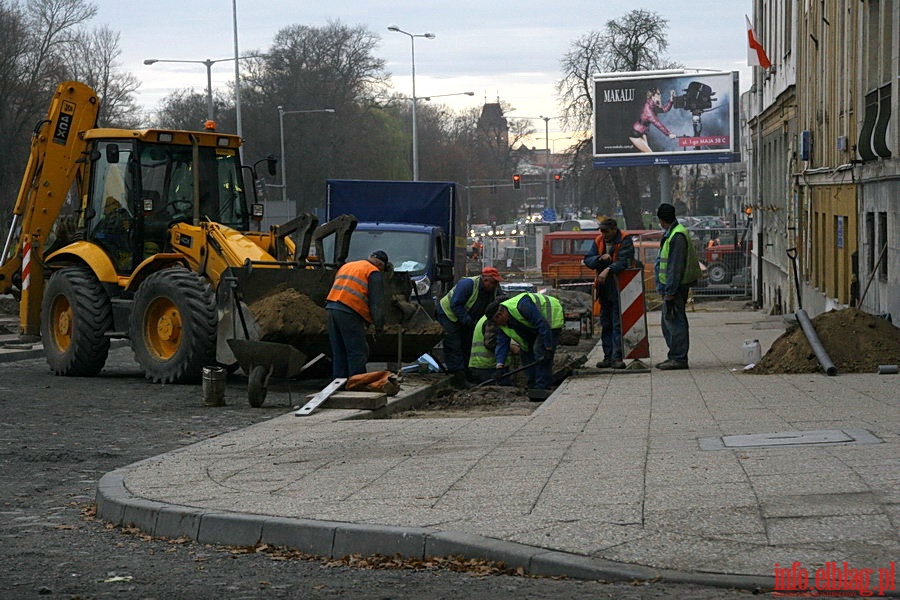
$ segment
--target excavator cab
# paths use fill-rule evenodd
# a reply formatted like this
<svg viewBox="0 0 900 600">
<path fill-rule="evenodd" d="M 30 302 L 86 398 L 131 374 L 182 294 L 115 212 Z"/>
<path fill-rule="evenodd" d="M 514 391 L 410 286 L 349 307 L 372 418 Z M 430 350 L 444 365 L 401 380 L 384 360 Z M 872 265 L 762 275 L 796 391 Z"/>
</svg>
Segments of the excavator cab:
<svg viewBox="0 0 900 600">
<path fill-rule="evenodd" d="M 212 146 L 187 146 L 161 142 L 143 135 L 144 139 L 98 139 L 91 153 L 92 160 L 88 176 L 90 183 L 89 206 L 86 210 L 86 238 L 104 249 L 120 275 L 130 274 L 146 259 L 169 249 L 170 229 L 174 223 L 196 224 L 200 222 L 211 222 L 240 231 L 247 230 L 249 221 L 236 148 Z M 195 181 L 199 183 L 198 194 L 194 192 Z M 200 201 L 195 212 L 195 197 Z"/>
</svg>

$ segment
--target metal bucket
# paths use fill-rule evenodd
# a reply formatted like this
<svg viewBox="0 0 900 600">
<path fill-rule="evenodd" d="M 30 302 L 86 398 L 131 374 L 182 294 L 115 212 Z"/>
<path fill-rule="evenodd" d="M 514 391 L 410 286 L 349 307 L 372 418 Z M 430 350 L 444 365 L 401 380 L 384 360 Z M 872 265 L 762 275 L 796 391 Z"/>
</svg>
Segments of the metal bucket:
<svg viewBox="0 0 900 600">
<path fill-rule="evenodd" d="M 208 406 L 225 406 L 226 369 L 216 366 L 209 367 L 204 367 L 202 371 L 202 391 L 204 404 Z"/>
</svg>

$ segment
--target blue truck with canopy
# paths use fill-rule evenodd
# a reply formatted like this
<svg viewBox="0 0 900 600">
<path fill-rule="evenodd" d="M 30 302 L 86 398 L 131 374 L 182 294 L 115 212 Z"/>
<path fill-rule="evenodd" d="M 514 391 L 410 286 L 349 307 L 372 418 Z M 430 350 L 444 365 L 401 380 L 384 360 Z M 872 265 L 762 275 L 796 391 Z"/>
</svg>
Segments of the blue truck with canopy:
<svg viewBox="0 0 900 600">
<path fill-rule="evenodd" d="M 452 182 L 419 181 L 344 180 L 331 179 L 326 181 L 326 221 L 344 214 L 351 214 L 359 220 L 351 239 L 348 261 L 365 258 L 374 250 L 385 250 L 396 271 L 408 272 L 415 287 L 412 294 L 431 314 L 437 300 L 451 288 L 456 274 L 464 271 L 466 246 L 464 216 L 458 208 L 457 186 Z"/>
</svg>

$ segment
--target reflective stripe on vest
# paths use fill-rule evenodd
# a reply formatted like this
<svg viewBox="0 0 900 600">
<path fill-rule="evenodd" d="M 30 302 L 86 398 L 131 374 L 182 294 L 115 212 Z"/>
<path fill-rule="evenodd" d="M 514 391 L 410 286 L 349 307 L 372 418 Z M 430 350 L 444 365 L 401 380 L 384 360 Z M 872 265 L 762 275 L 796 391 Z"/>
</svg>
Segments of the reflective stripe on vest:
<svg viewBox="0 0 900 600">
<path fill-rule="evenodd" d="M 485 345 L 485 331 L 488 320 L 486 316 L 482 316 L 476 324 L 473 336 L 469 364 L 469 368 L 492 369 L 496 366 L 495 357 L 495 353 L 487 349 Z"/>
<path fill-rule="evenodd" d="M 658 274 L 660 284 L 665 285 L 668 283 L 668 259 L 671 239 L 679 232 L 685 236 L 687 248 L 685 269 L 679 284 L 685 284 L 692 283 L 698 280 L 700 276 L 700 269 L 696 251 L 688 230 L 680 222 L 674 226 L 665 240 L 659 253 Z"/>
<path fill-rule="evenodd" d="M 326 300 L 339 302 L 351 308 L 370 323 L 374 322 L 368 304 L 368 279 L 370 274 L 379 269 L 366 259 L 347 263 L 340 268 L 335 277 L 334 283 L 328 295 Z"/>
<path fill-rule="evenodd" d="M 440 305 L 446 317 L 452 322 L 456 322 L 458 319 L 452 309 L 451 300 L 459 282 L 440 300 Z M 473 281 L 473 290 L 466 302 L 465 307 L 467 311 L 474 305 L 478 298 L 480 290 L 480 276 L 465 278 Z"/>
</svg>

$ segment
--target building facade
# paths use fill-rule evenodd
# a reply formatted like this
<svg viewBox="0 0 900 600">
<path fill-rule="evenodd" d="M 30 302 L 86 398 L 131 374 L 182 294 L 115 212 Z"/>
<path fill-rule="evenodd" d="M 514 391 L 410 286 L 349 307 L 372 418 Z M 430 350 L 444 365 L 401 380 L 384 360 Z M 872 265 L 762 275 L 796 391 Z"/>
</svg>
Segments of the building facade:
<svg viewBox="0 0 900 600">
<path fill-rule="evenodd" d="M 751 203 L 754 209 L 754 279 L 757 301 L 772 312 L 791 312 L 801 306 L 812 316 L 833 308 L 858 305 L 872 314 L 890 314 L 895 323 L 900 323 L 900 167 L 896 154 L 900 135 L 896 116 L 898 108 L 897 82 L 900 51 L 897 28 L 900 0 L 827 0 L 819 3 L 800 0 L 758 0 L 754 7 L 754 28 L 773 64 L 768 70 L 756 66 L 751 94 Z M 756 92 L 758 105 L 754 111 L 752 93 Z"/>
</svg>

